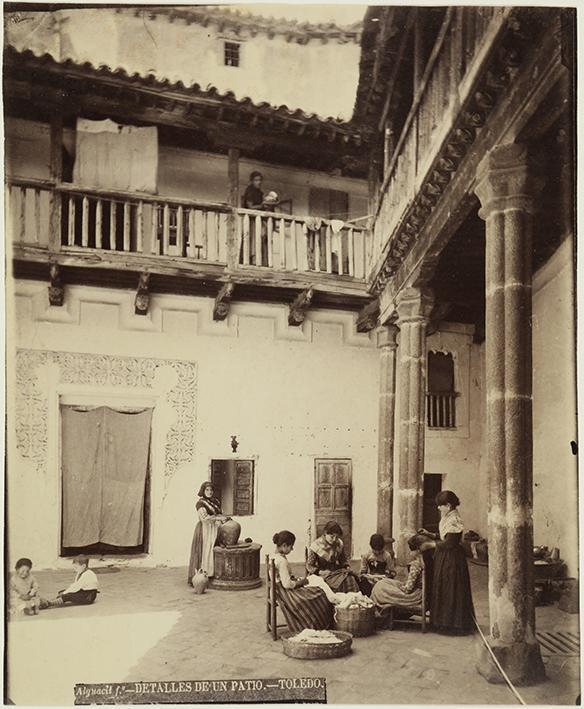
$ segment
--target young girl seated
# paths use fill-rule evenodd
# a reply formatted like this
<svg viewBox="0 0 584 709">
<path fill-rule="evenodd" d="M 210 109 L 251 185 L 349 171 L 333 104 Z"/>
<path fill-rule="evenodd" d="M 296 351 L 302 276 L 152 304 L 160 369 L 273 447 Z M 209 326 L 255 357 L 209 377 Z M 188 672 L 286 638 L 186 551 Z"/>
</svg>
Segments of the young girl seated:
<svg viewBox="0 0 584 709">
<path fill-rule="evenodd" d="M 294 534 L 286 529 L 273 535 L 273 541 L 276 547 L 273 557 L 276 573 L 276 596 L 290 630 L 295 631 L 300 631 L 306 628 L 318 630 L 331 628 L 333 621 L 333 608 L 321 588 L 307 587 L 307 578 L 296 579 L 292 574 L 287 557 L 293 549 L 296 538 Z"/>
<path fill-rule="evenodd" d="M 395 567 L 395 556 L 393 552 L 385 549 L 385 540 L 381 534 L 373 534 L 370 539 L 370 548 L 369 552 L 361 556 L 361 562 L 359 584 L 362 593 L 369 596 L 374 585 L 380 580 L 384 578 L 394 578 L 396 574 Z M 393 543 L 394 539 L 390 539 L 390 543 Z"/>
<path fill-rule="evenodd" d="M 371 598 L 377 606 L 382 606 L 388 605 L 399 608 L 408 609 L 419 607 L 422 601 L 422 579 L 425 568 L 421 553 L 421 545 L 428 541 L 428 536 L 417 534 L 408 539 L 408 546 L 414 554 L 409 569 L 407 580 L 403 583 L 394 579 L 384 578 L 378 581 L 374 586 L 371 593 Z"/>
<path fill-rule="evenodd" d="M 23 613 L 27 615 L 35 615 L 39 613 L 41 601 L 39 594 L 39 586 L 35 578 L 31 573 L 32 567 L 32 561 L 27 558 L 20 558 L 15 565 L 15 571 L 11 578 L 10 585 L 10 610 L 14 613 Z"/>
</svg>

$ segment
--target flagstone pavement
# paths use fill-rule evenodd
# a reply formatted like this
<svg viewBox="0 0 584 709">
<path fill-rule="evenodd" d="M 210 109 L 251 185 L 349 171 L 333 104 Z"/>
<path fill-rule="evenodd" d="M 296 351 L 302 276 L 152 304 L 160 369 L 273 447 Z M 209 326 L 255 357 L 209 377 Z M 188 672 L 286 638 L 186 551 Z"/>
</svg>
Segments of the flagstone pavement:
<svg viewBox="0 0 584 709">
<path fill-rule="evenodd" d="M 273 641 L 265 629 L 265 586 L 256 590 L 235 592 L 211 590 L 199 597 L 185 584 L 185 568 L 119 568 L 99 573 L 101 592 L 94 606 L 53 609 L 41 612 L 40 616 L 19 618 L 8 623 L 7 666 L 7 699 L 16 704 L 73 704 L 73 686 L 77 682 L 103 682 L 315 677 L 326 677 L 328 703 L 407 704 L 519 704 L 506 685 L 489 685 L 474 669 L 478 637 L 451 637 L 430 633 L 422 634 L 417 628 L 381 630 L 369 638 L 354 638 L 352 652 L 348 657 L 319 661 L 301 661 L 284 656 L 280 641 Z M 544 656 L 548 679 L 537 686 L 518 688 L 526 704 L 574 705 L 580 692 L 579 657 Z M 578 630 L 578 616 L 564 613 L 555 606 L 537 608 L 538 630 Z M 488 622 L 486 569 L 471 565 L 474 601 L 479 622 L 486 633 Z M 60 571 L 35 572 L 43 595 L 49 597 L 70 580 L 71 573 Z"/>
</svg>

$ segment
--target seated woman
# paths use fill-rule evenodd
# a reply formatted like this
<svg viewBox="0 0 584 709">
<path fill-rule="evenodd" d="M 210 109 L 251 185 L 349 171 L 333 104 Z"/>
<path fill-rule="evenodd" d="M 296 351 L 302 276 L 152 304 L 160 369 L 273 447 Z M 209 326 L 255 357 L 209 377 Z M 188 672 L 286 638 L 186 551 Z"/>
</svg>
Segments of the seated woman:
<svg viewBox="0 0 584 709">
<path fill-rule="evenodd" d="M 333 521 L 329 521 L 325 526 L 322 536 L 318 537 L 309 547 L 306 566 L 308 574 L 320 575 L 334 592 L 359 592 L 358 577 L 352 572 L 345 554 L 341 537 L 343 533 L 340 525 Z"/>
<path fill-rule="evenodd" d="M 273 535 L 273 541 L 276 547 L 273 557 L 276 571 L 276 597 L 291 631 L 297 632 L 307 628 L 321 630 L 331 628 L 333 623 L 333 607 L 322 590 L 318 588 L 307 587 L 307 578 L 297 579 L 292 575 L 287 557 L 292 550 L 295 542 L 295 536 L 291 531 L 284 530 Z"/>
<path fill-rule="evenodd" d="M 418 607 L 422 604 L 422 581 L 425 568 L 421 550 L 422 545 L 428 541 L 428 536 L 417 534 L 408 539 L 408 545 L 414 556 L 409 568 L 407 580 L 403 582 L 394 579 L 384 578 L 378 581 L 374 586 L 371 593 L 371 599 L 377 606 L 391 606 L 407 610 Z"/>
</svg>

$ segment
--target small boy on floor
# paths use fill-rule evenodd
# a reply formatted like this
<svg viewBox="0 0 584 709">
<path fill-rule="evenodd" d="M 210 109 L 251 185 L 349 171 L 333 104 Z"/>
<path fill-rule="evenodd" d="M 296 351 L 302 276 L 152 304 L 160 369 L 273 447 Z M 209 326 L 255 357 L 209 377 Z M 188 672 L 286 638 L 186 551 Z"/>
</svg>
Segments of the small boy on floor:
<svg viewBox="0 0 584 709">
<path fill-rule="evenodd" d="M 369 552 L 361 556 L 360 579 L 360 587 L 363 594 L 369 596 L 375 583 L 382 578 L 386 577 L 390 578 L 394 578 L 396 574 L 395 565 L 395 556 L 392 550 L 385 549 L 385 541 L 383 535 L 375 533 L 371 536 Z M 388 541 L 391 546 L 394 541 L 391 537 Z"/>
<path fill-rule="evenodd" d="M 10 610 L 14 613 L 23 613 L 27 615 L 34 615 L 38 614 L 41 603 L 38 583 L 31 572 L 32 568 L 32 561 L 27 558 L 20 558 L 15 565 L 15 571 L 10 580 Z"/>
<path fill-rule="evenodd" d="M 66 589 L 59 591 L 57 598 L 46 602 L 46 608 L 60 607 L 66 604 L 87 605 L 92 604 L 95 600 L 98 593 L 98 579 L 94 572 L 89 569 L 89 560 L 87 556 L 79 555 L 73 559 L 73 566 L 76 573 L 75 579 Z"/>
</svg>

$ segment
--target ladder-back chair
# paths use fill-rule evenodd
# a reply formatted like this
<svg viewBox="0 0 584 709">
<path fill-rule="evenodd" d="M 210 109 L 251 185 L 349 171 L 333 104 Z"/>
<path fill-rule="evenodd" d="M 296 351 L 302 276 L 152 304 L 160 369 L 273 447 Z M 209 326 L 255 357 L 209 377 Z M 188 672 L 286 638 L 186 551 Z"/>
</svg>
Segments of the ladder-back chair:
<svg viewBox="0 0 584 709">
<path fill-rule="evenodd" d="M 266 631 L 271 632 L 273 640 L 278 640 L 278 628 L 288 627 L 287 624 L 277 624 L 277 613 L 278 605 L 276 591 L 276 571 L 274 559 L 270 559 L 269 555 L 265 555 L 266 577 Z"/>
</svg>

